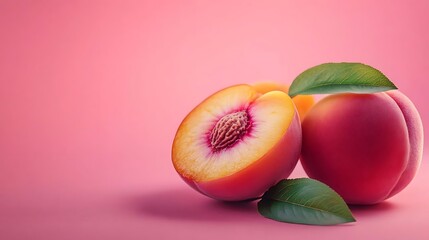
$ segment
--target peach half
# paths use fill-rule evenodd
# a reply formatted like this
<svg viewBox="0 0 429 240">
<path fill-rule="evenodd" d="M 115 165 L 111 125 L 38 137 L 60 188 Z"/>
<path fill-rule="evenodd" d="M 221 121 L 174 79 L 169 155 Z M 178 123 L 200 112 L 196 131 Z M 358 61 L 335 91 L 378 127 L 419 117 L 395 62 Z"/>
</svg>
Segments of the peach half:
<svg viewBox="0 0 429 240">
<path fill-rule="evenodd" d="M 398 193 L 408 185 L 416 174 L 422 158 L 423 144 L 423 131 L 422 122 L 415 106 L 405 95 L 398 91 L 391 91 L 382 93 L 366 94 L 339 94 L 328 96 L 317 103 L 308 114 L 302 125 L 303 139 L 301 162 L 308 176 L 324 182 L 338 192 L 348 204 L 373 204 L 378 203 Z"/>
<path fill-rule="evenodd" d="M 259 197 L 271 186 L 281 179 L 288 177 L 295 167 L 300 154 L 301 146 L 301 128 L 299 118 L 291 98 L 285 93 L 281 91 L 272 91 L 262 94 L 250 85 L 236 85 L 222 90 L 208 97 L 188 114 L 179 127 L 174 140 L 172 150 L 172 160 L 175 168 L 183 180 L 196 190 L 208 196 L 219 200 L 234 201 L 246 200 Z"/>
</svg>

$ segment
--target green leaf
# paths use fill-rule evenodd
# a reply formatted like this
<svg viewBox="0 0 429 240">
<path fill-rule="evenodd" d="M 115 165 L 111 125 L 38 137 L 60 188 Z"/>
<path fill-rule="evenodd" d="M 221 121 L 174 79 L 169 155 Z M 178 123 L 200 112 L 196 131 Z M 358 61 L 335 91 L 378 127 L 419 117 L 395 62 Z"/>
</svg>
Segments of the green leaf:
<svg viewBox="0 0 429 240">
<path fill-rule="evenodd" d="M 282 180 L 266 192 L 258 203 L 258 210 L 261 215 L 274 220 L 285 222 L 315 225 L 332 225 L 350 222 L 356 222 L 350 210 L 342 198 L 333 190 L 325 184 L 313 179 L 307 178 L 298 178 L 300 179 Z"/>
<path fill-rule="evenodd" d="M 385 75 L 378 70 L 370 66 L 359 63 L 326 63 L 308 69 L 295 78 L 289 89 L 289 94 L 292 98 L 297 95 L 324 94 L 352 92 L 353 93 L 369 93 L 380 92 L 394 89 L 398 89 Z"/>
</svg>

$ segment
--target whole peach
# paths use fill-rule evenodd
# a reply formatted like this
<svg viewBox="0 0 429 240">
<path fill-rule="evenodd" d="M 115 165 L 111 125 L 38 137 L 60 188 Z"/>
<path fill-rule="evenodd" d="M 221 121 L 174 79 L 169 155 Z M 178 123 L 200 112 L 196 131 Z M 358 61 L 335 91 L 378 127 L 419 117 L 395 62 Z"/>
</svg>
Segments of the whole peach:
<svg viewBox="0 0 429 240">
<path fill-rule="evenodd" d="M 414 177 L 421 162 L 423 145 L 423 129 L 420 117 L 415 107 L 407 97 L 398 91 L 369 94 L 338 94 L 329 96 L 323 99 L 313 107 L 307 115 L 302 125 L 303 137 L 301 161 L 304 169 L 309 176 L 327 184 L 335 190 L 350 204 L 373 204 L 378 203 L 394 195 L 406 187 Z"/>
</svg>

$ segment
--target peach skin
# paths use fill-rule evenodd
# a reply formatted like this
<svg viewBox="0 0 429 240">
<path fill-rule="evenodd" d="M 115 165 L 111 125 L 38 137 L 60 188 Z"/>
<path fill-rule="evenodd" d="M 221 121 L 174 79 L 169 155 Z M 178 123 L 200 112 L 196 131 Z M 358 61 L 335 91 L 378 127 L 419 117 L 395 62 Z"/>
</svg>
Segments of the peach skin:
<svg viewBox="0 0 429 240">
<path fill-rule="evenodd" d="M 373 204 L 378 203 L 396 194 L 408 185 L 416 173 L 422 157 L 423 139 L 423 131 L 421 119 L 415 107 L 407 97 L 398 91 L 391 91 L 382 93 L 366 94 L 339 94 L 328 96 L 317 103 L 308 114 L 303 123 L 303 142 L 301 160 L 303 166 L 308 176 L 326 183 L 339 193 L 348 204 Z"/>
<path fill-rule="evenodd" d="M 172 159 L 174 167 L 179 174 L 191 187 L 208 196 L 219 200 L 234 201 L 246 200 L 259 197 L 271 186 L 281 179 L 289 176 L 296 164 L 300 154 L 301 144 L 301 130 L 299 118 L 291 99 L 286 93 L 279 91 L 270 91 L 263 94 L 250 85 L 238 85 L 221 90 L 206 99 L 188 114 L 179 127 L 174 140 L 172 150 Z"/>
</svg>

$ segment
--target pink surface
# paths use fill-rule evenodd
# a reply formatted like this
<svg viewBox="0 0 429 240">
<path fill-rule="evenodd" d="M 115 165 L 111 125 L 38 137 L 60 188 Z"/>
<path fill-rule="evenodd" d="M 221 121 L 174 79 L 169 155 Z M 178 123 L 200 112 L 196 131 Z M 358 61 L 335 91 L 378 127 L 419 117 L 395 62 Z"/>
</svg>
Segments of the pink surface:
<svg viewBox="0 0 429 240">
<path fill-rule="evenodd" d="M 0 3 L 0 239 L 257 239 L 273 237 L 279 238 L 358 239 L 428 239 L 429 166 L 427 153 L 417 177 L 406 190 L 384 203 L 374 207 L 353 209 L 358 222 L 342 226 L 318 227 L 278 223 L 258 216 L 254 204 L 238 205 L 215 202 L 193 191 L 175 174 L 170 161 L 170 148 L 176 128 L 191 108 L 209 94 L 228 85 L 269 79 L 288 83 L 303 70 L 316 64 L 332 61 L 355 61 L 367 63 L 383 71 L 406 94 L 414 101 L 422 116 L 425 127 L 429 121 L 428 89 L 429 49 L 429 1 L 151 1 L 17 1 L 7 0 Z M 303 176 L 300 166 L 293 175 Z"/>
</svg>

